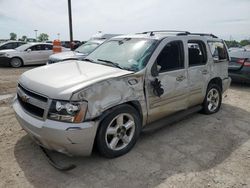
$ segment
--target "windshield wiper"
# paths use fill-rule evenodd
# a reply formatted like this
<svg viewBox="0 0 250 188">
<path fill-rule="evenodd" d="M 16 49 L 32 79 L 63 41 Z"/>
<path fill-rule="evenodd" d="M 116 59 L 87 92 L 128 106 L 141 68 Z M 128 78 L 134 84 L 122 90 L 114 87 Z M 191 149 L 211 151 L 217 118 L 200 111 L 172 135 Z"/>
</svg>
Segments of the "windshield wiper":
<svg viewBox="0 0 250 188">
<path fill-rule="evenodd" d="M 125 69 L 122 67 L 118 65 L 120 64 L 116 63 L 112 62 L 112 61 L 100 59 L 96 59 L 99 61 L 107 63 L 113 65 L 113 66 L 118 68 L 121 69 Z"/>
<path fill-rule="evenodd" d="M 93 64 L 94 60 L 87 58 L 82 59 L 85 61 L 92 62 Z"/>
</svg>

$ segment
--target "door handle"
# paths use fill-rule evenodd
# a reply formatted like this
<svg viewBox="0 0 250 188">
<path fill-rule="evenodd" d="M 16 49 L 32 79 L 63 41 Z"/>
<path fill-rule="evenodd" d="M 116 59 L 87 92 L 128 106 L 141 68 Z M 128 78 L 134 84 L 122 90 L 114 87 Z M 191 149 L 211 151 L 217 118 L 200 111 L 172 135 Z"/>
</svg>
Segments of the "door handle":
<svg viewBox="0 0 250 188">
<path fill-rule="evenodd" d="M 205 75 L 208 74 L 208 70 L 206 69 L 202 70 L 201 73 Z"/>
<path fill-rule="evenodd" d="M 176 81 L 180 81 L 179 82 L 183 81 L 186 77 L 182 75 L 176 77 Z"/>
</svg>

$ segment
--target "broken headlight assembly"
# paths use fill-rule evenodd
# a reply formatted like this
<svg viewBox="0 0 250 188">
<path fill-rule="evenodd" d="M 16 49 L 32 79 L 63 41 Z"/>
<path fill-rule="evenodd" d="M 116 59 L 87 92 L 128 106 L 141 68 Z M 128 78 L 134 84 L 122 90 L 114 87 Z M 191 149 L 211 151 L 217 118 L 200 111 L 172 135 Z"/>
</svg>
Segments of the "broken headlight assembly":
<svg viewBox="0 0 250 188">
<path fill-rule="evenodd" d="M 76 123 L 80 123 L 84 120 L 87 110 L 87 102 L 77 102 L 61 101 L 53 100 L 50 107 L 48 114 L 48 119 L 65 122 Z"/>
</svg>

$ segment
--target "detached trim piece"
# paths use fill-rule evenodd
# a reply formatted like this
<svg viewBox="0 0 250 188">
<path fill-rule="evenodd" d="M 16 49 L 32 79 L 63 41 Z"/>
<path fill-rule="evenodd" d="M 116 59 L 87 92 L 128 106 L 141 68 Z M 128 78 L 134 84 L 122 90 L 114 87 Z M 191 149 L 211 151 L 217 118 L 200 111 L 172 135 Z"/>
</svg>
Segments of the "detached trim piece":
<svg viewBox="0 0 250 188">
<path fill-rule="evenodd" d="M 62 166 L 56 163 L 51 157 L 46 150 L 46 149 L 41 146 L 40 147 L 44 154 L 49 164 L 58 170 L 63 171 L 69 171 L 77 167 L 75 166 L 77 165 L 71 164 L 66 166 Z"/>
</svg>

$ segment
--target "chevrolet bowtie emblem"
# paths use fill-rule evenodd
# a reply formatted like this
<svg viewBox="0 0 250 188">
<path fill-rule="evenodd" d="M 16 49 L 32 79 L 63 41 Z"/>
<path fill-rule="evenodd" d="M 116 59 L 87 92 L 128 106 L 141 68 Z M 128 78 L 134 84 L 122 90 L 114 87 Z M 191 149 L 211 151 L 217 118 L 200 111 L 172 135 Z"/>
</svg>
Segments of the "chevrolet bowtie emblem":
<svg viewBox="0 0 250 188">
<path fill-rule="evenodd" d="M 27 101 L 28 103 L 29 97 L 27 95 L 23 95 L 22 97 L 21 95 L 21 100 L 26 103 Z"/>
</svg>

